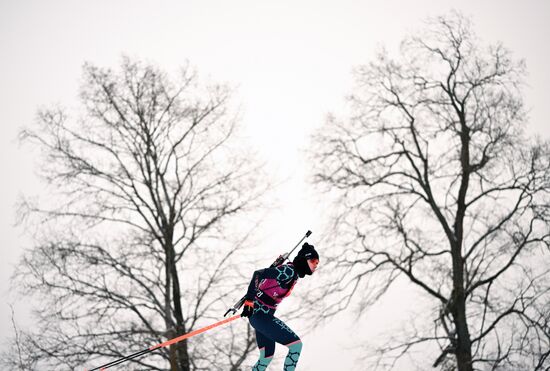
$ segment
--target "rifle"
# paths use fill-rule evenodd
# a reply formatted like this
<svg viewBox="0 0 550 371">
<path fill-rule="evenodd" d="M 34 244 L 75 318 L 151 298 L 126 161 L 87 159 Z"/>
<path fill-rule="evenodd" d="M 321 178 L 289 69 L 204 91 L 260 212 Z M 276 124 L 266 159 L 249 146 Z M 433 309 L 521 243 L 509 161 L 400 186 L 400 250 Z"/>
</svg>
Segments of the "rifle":
<svg viewBox="0 0 550 371">
<path fill-rule="evenodd" d="M 269 268 L 276 267 L 284 263 L 285 260 L 287 260 L 294 250 L 308 237 L 313 233 L 309 229 L 305 235 L 294 247 L 290 252 L 281 255 L 271 264 Z M 230 313 L 234 314 L 241 308 L 245 301 L 245 295 L 240 300 L 235 303 L 232 307 L 227 310 L 223 317 L 226 317 Z"/>
</svg>

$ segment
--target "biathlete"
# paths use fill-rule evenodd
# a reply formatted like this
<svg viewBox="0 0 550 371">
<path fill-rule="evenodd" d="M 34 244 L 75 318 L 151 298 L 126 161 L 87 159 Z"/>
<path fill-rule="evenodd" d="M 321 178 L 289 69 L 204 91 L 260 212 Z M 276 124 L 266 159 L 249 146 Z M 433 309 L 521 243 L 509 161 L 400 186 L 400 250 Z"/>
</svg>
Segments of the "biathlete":
<svg viewBox="0 0 550 371">
<path fill-rule="evenodd" d="M 275 351 L 275 344 L 279 343 L 287 346 L 289 350 L 284 363 L 284 371 L 295 371 L 302 347 L 302 340 L 283 321 L 274 316 L 277 306 L 285 297 L 289 296 L 298 279 L 314 273 L 319 263 L 319 256 L 312 244 L 304 243 L 302 247 L 293 261 L 276 267 L 263 269 L 255 271 L 249 285 L 245 299 L 242 317 L 248 317 L 251 325 L 255 330 L 257 344 L 261 355 L 251 371 L 265 371 L 271 361 Z"/>
</svg>

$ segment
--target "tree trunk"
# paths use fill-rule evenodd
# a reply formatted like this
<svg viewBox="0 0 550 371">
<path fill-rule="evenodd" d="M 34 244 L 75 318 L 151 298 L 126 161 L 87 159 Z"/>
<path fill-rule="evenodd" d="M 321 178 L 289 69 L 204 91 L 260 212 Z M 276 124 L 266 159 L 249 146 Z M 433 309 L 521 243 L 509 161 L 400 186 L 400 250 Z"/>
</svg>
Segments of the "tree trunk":
<svg viewBox="0 0 550 371">
<path fill-rule="evenodd" d="M 466 299 L 464 285 L 465 281 L 464 276 L 464 260 L 462 256 L 462 248 L 464 233 L 464 219 L 466 211 L 466 196 L 469 185 L 470 171 L 470 131 L 466 124 L 465 116 L 463 110 L 456 106 L 455 107 L 461 123 L 461 160 L 462 176 L 461 183 L 457 199 L 457 210 L 454 228 L 455 240 L 452 244 L 453 274 L 453 315 L 457 334 L 456 345 L 456 358 L 459 371 L 473 371 L 472 365 L 471 342 L 467 321 L 466 310 Z"/>
<path fill-rule="evenodd" d="M 186 333 L 186 328 L 184 323 L 182 307 L 181 306 L 181 297 L 179 279 L 175 259 L 175 253 L 173 245 L 169 242 L 166 247 L 168 263 L 168 268 L 170 271 L 172 286 L 172 299 L 174 306 L 174 315 L 176 322 L 175 326 L 176 330 L 176 336 L 180 336 Z M 177 357 L 177 368 L 174 368 L 174 364 L 171 365 L 173 371 L 190 371 L 190 364 L 187 339 L 174 344 L 175 350 Z"/>
<path fill-rule="evenodd" d="M 454 270 L 453 285 L 454 287 L 452 299 L 453 303 L 452 312 L 457 334 L 455 348 L 457 365 L 459 371 L 473 371 L 471 348 L 471 343 L 466 314 L 466 299 L 463 285 L 464 281 L 463 274 L 463 263 L 459 248 L 454 250 L 459 250 L 453 254 L 453 262 Z"/>
</svg>

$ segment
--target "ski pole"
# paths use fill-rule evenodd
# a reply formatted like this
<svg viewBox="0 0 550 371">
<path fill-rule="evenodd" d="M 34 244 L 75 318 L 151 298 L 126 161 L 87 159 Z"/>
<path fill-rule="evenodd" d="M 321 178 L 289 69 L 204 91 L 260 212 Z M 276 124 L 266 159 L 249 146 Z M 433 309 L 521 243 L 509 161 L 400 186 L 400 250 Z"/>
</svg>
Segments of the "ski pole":
<svg viewBox="0 0 550 371">
<path fill-rule="evenodd" d="M 291 251 L 285 254 L 281 255 L 271 264 L 269 268 L 272 268 L 282 264 L 303 241 L 313 233 L 309 230 L 308 230 L 305 235 L 294 247 Z M 235 314 L 242 306 L 243 305 L 246 298 L 243 296 L 242 298 L 233 305 L 233 307 L 229 308 L 224 315 L 224 317 L 228 315 L 230 313 Z"/>
<path fill-rule="evenodd" d="M 236 315 L 231 317 L 201 328 L 182 335 L 162 343 L 157 344 L 145 349 L 127 356 L 125 356 L 90 370 L 88 371 L 104 370 L 122 363 L 149 353 L 157 349 L 163 348 L 199 334 L 232 321 L 241 317 L 240 315 Z"/>
</svg>

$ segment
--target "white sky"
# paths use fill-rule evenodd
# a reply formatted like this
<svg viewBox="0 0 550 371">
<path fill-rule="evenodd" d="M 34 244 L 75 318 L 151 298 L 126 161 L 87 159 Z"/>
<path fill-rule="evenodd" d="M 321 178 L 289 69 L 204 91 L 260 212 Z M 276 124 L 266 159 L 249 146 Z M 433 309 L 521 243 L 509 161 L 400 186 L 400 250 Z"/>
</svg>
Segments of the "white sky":
<svg viewBox="0 0 550 371">
<path fill-rule="evenodd" d="M 454 8 L 473 18 L 477 34 L 486 42 L 502 41 L 518 58 L 526 58 L 529 75 L 526 102 L 531 111 L 531 130 L 548 138 L 550 109 L 546 92 L 550 84 L 550 42 L 550 1 L 505 1 L 448 0 L 398 1 L 306 0 L 250 1 L 246 0 L 148 1 L 0 0 L 0 121 L 3 132 L 0 136 L 0 250 L 0 341 L 11 333 L 8 287 L 8 279 L 26 241 L 21 231 L 13 228 L 14 214 L 13 205 L 19 193 L 35 191 L 31 157 L 19 148 L 15 139 L 20 126 L 32 124 L 37 107 L 59 103 L 70 105 L 75 103 L 82 65 L 86 60 L 100 66 L 117 67 L 122 53 L 157 64 L 168 72 L 174 72 L 187 60 L 198 69 L 201 76 L 220 82 L 227 82 L 237 87 L 237 101 L 241 103 L 245 132 L 276 177 L 288 180 L 276 193 L 282 205 L 268 215 L 262 225 L 266 261 L 290 247 L 310 228 L 314 231 L 313 240 L 320 235 L 323 218 L 329 210 L 313 200 L 306 179 L 308 167 L 301 155 L 313 130 L 321 125 L 326 112 L 340 109 L 344 96 L 350 91 L 352 66 L 369 61 L 378 46 L 394 49 L 403 37 L 420 26 L 426 16 L 444 13 Z M 343 318 L 306 339 L 300 370 L 323 370 L 348 369 L 354 352 L 339 348 L 354 343 L 349 334 L 353 328 L 343 327 L 347 319 Z M 387 312 L 395 311 L 397 303 L 386 300 L 365 319 L 367 328 L 381 329 L 374 324 L 388 322 Z"/>
</svg>

